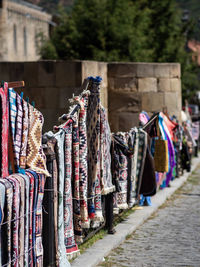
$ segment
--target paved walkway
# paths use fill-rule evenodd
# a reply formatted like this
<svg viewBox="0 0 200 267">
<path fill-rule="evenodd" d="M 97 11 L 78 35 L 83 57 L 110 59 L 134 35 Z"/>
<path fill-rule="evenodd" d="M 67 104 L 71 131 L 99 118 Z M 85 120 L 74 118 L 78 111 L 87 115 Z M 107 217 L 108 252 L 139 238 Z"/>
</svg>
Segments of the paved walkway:
<svg viewBox="0 0 200 267">
<path fill-rule="evenodd" d="M 200 165 L 192 174 L 185 185 L 180 189 L 154 214 L 130 236 L 127 239 L 124 243 L 110 253 L 103 263 L 99 264 L 98 266 L 116 267 L 149 266 L 161 267 L 176 266 L 188 266 L 193 267 L 200 266 Z"/>
</svg>

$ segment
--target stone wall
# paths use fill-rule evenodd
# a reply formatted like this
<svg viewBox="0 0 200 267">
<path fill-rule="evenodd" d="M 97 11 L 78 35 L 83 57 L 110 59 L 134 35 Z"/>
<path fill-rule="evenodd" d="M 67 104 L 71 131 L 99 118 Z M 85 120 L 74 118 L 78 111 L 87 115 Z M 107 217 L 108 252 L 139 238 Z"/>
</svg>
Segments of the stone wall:
<svg viewBox="0 0 200 267">
<path fill-rule="evenodd" d="M 63 61 L 41 61 L 37 62 L 0 62 L 0 79 L 6 81 L 16 81 L 25 80 L 25 88 L 16 90 L 19 92 L 24 91 L 24 98 L 29 97 L 30 102 L 34 101 L 36 107 L 43 113 L 45 120 L 44 131 L 52 130 L 53 126 L 58 124 L 58 117 L 68 112 L 69 103 L 68 99 L 72 97 L 73 94 L 78 95 L 80 92 L 80 88 L 84 79 L 90 76 L 101 76 L 103 79 L 101 90 L 101 97 L 103 105 L 107 108 L 107 64 L 102 62 L 84 61 L 75 61 L 71 62 Z"/>
<path fill-rule="evenodd" d="M 139 124 L 138 117 L 139 113 L 143 110 L 147 111 L 150 115 L 155 112 L 160 111 L 166 106 L 170 115 L 176 115 L 180 120 L 181 102 L 181 75 L 180 64 L 176 63 L 108 63 L 108 88 L 109 110 L 109 118 L 112 131 L 125 131 Z"/>
</svg>

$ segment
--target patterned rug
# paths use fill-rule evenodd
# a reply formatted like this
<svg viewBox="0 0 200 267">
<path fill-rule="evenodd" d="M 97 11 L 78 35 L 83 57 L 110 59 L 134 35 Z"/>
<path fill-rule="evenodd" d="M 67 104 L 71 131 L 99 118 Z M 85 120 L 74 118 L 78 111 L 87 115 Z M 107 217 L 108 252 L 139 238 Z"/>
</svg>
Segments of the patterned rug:
<svg viewBox="0 0 200 267">
<path fill-rule="evenodd" d="M 26 154 L 28 139 L 29 120 L 28 117 L 28 105 L 26 101 L 22 99 L 23 114 L 22 129 L 22 139 L 21 143 L 20 160 L 20 168 L 26 169 L 26 160 L 27 154 Z"/>
<path fill-rule="evenodd" d="M 42 129 L 44 121 L 43 115 L 35 108 L 29 104 L 29 131 L 28 135 L 27 156 L 27 166 L 31 169 L 39 173 L 42 173 L 46 175 L 46 176 L 50 176 L 49 172 L 47 171 L 46 164 L 46 158 L 43 151 L 42 146 Z"/>
</svg>

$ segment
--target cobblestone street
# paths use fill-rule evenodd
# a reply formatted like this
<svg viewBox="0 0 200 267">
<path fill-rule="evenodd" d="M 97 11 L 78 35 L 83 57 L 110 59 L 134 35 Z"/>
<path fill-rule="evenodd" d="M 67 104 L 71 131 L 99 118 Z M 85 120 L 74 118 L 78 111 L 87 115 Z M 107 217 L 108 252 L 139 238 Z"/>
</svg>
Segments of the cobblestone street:
<svg viewBox="0 0 200 267">
<path fill-rule="evenodd" d="M 161 267 L 166 266 L 188 266 L 193 267 L 200 266 L 200 184 L 200 166 L 189 178 L 186 184 L 173 195 L 154 215 L 131 235 L 127 239 L 123 244 L 116 249 L 98 266 L 117 267 L 134 266 L 138 267 L 143 266 L 157 266 Z"/>
</svg>

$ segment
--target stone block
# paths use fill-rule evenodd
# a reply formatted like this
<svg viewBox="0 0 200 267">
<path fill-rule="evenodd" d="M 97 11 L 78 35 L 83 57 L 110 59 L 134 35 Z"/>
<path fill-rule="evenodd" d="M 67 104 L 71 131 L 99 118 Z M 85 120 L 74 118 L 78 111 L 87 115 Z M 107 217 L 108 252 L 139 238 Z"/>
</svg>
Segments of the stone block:
<svg viewBox="0 0 200 267">
<path fill-rule="evenodd" d="M 109 89 L 108 96 L 109 112 L 123 112 L 127 111 L 132 112 L 139 112 L 141 109 L 141 94 L 137 93 L 127 92 L 117 92 Z"/>
<path fill-rule="evenodd" d="M 169 78 L 170 76 L 170 64 L 166 63 L 156 63 L 158 64 L 154 64 L 154 77 L 159 78 Z"/>
<path fill-rule="evenodd" d="M 95 76 L 100 76 L 102 79 L 101 86 L 103 87 L 107 87 L 107 63 L 103 62 L 91 61 L 82 61 L 82 81 L 86 78 L 90 76 L 97 77 Z"/>
<path fill-rule="evenodd" d="M 172 92 L 180 92 L 181 90 L 181 80 L 178 78 L 172 78 L 174 79 L 170 79 L 170 87 Z"/>
<path fill-rule="evenodd" d="M 138 81 L 138 92 L 157 92 L 157 79 L 155 78 L 139 78 Z"/>
<path fill-rule="evenodd" d="M 109 110 L 108 109 L 108 114 L 109 114 L 108 118 L 110 127 L 112 132 L 116 132 L 119 131 L 119 113 L 117 112 L 112 112 Z"/>
<path fill-rule="evenodd" d="M 82 82 L 82 81 L 81 62 L 79 61 L 57 61 L 56 64 L 56 86 L 59 87 L 76 87 L 81 86 Z"/>
<path fill-rule="evenodd" d="M 0 79 L 4 81 L 12 81 L 11 74 L 11 70 L 12 68 L 11 63 L 5 62 L 1 62 L 0 65 L 0 73 L 1 77 Z"/>
<path fill-rule="evenodd" d="M 157 112 L 161 111 L 164 105 L 164 93 L 158 92 L 160 93 L 151 92 L 147 92 L 149 93 L 143 93 L 141 97 L 142 98 L 141 100 L 142 106 L 141 110 L 144 110 L 148 112 Z"/>
<path fill-rule="evenodd" d="M 159 78 L 158 81 L 158 92 L 166 92 L 171 90 L 171 88 L 170 79 L 168 78 Z"/>
<path fill-rule="evenodd" d="M 100 99 L 103 106 L 107 109 L 108 107 L 108 96 L 107 87 L 101 87 L 100 95 Z"/>
<path fill-rule="evenodd" d="M 139 124 L 139 113 L 138 113 L 123 112 L 119 114 L 119 127 L 118 131 L 129 131 L 132 127 L 140 125 Z"/>
<path fill-rule="evenodd" d="M 137 77 L 137 67 L 138 63 L 121 63 L 117 62 L 115 63 L 109 63 L 108 66 L 108 78 L 113 77 Z"/>
<path fill-rule="evenodd" d="M 108 83 L 109 89 L 113 90 L 126 91 L 132 91 L 136 92 L 137 90 L 137 86 L 138 86 L 137 82 L 137 78 L 131 77 L 111 77 L 108 79 Z"/>
<path fill-rule="evenodd" d="M 39 62 L 38 63 L 38 86 L 43 86 L 52 87 L 56 85 L 56 70 L 55 72 L 56 66 L 56 62 L 54 61 L 41 61 Z"/>
<path fill-rule="evenodd" d="M 24 62 L 24 76 L 25 86 L 32 87 L 33 87 L 37 88 L 38 86 L 38 72 L 39 74 L 38 62 Z"/>
<path fill-rule="evenodd" d="M 40 88 L 36 87 L 25 87 L 25 88 L 20 90 L 24 92 L 24 98 L 25 100 L 27 96 L 29 99 L 30 104 L 33 100 L 35 103 L 35 107 L 39 109 L 40 110 L 41 108 L 45 108 L 46 106 L 45 93 L 45 89 L 44 87 Z"/>
<path fill-rule="evenodd" d="M 175 92 L 166 92 L 164 95 L 164 106 L 167 106 L 168 110 L 168 111 L 170 114 L 177 110 L 178 106 L 177 104 L 179 100 L 176 98 L 178 98 L 178 94 Z"/>
<path fill-rule="evenodd" d="M 137 63 L 137 77 L 154 77 L 154 64 L 152 63 Z"/>
<path fill-rule="evenodd" d="M 171 63 L 170 66 L 170 78 L 180 78 L 181 76 L 181 65 L 178 63 Z"/>
</svg>

